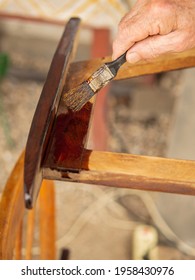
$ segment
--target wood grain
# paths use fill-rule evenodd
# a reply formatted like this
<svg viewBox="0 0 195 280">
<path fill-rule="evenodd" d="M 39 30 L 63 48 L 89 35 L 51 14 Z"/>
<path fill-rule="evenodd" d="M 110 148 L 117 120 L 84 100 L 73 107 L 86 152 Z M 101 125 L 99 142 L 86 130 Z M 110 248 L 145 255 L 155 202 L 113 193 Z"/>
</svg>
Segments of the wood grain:
<svg viewBox="0 0 195 280">
<path fill-rule="evenodd" d="M 31 126 L 26 146 L 25 165 L 24 176 L 25 196 L 26 208 L 32 208 L 39 192 L 40 187 L 42 180 L 42 168 L 41 166 L 50 135 L 51 130 L 59 104 L 62 89 L 64 85 L 68 69 L 68 66 L 73 56 L 76 42 L 75 39 L 78 29 L 80 21 L 78 18 L 72 18 L 67 24 L 54 56 L 38 103 Z"/>
<path fill-rule="evenodd" d="M 144 61 L 134 64 L 125 63 L 120 69 L 117 75 L 114 80 L 118 80 L 131 78 L 140 76 L 145 75 L 152 74 L 169 71 L 174 70 L 187 68 L 195 66 L 195 49 L 191 49 L 191 50 L 180 53 L 170 53 L 148 61 Z M 90 61 L 85 61 L 75 62 L 70 65 L 69 74 L 71 78 L 70 83 L 75 86 L 78 85 L 79 81 L 78 77 L 82 77 L 83 81 L 85 80 L 101 66 L 105 63 L 111 61 L 111 57 L 103 57 L 105 58 L 94 59 L 88 60 Z M 85 69 L 85 71 L 82 70 Z"/>
<path fill-rule="evenodd" d="M 49 180 L 43 180 L 43 181 L 40 192 L 39 199 L 39 217 L 40 239 L 40 259 L 45 260 L 52 260 L 56 259 L 56 249 L 55 245 L 56 235 L 56 230 L 55 215 L 56 211 L 55 206 L 55 198 L 54 185 L 53 181 Z"/>
<path fill-rule="evenodd" d="M 35 208 L 29 211 L 28 210 L 27 217 L 26 236 L 25 243 L 26 244 L 25 249 L 25 259 L 27 260 L 31 260 L 32 258 L 32 251 L 34 239 L 35 231 L 35 219 L 36 213 Z"/>
<path fill-rule="evenodd" d="M 55 166 L 61 167 L 64 169 L 71 170 L 75 172 L 79 171 L 81 167 L 82 155 L 86 140 L 89 124 L 91 113 L 92 105 L 89 101 L 79 112 L 74 113 L 70 111 L 65 110 L 58 115 L 57 115 L 56 119 L 51 135 L 50 140 L 44 162 L 43 163 L 43 167 L 55 168 Z"/>
<path fill-rule="evenodd" d="M 195 177 L 193 172 L 195 167 L 195 161 L 188 161 L 160 158 L 146 157 L 133 155 L 102 152 L 83 150 L 82 160 L 80 164 L 80 171 L 75 173 L 72 169 L 72 165 L 76 162 L 66 162 L 66 157 L 69 153 L 63 153 L 63 148 L 66 144 L 66 149 L 71 148 L 72 144 L 66 142 L 68 138 L 65 134 L 63 139 L 61 136 L 60 150 L 63 154 L 64 161 L 58 162 L 53 161 L 51 166 L 50 163 L 44 165 L 43 176 L 46 178 L 86 183 L 118 187 L 133 188 L 154 191 L 194 195 Z M 120 70 L 116 79 L 123 79 L 149 74 L 195 66 L 195 49 L 178 54 L 168 54 L 155 59 L 149 62 L 144 62 L 133 65 L 126 63 Z M 72 63 L 69 70 L 67 85 L 67 89 L 75 86 L 86 79 L 104 63 L 111 59 L 107 58 L 96 59 L 88 61 Z M 69 130 L 69 133 L 72 133 L 72 139 L 80 137 L 75 135 L 75 131 L 73 127 L 68 127 L 64 121 L 62 131 Z M 82 133 L 79 141 L 75 142 L 74 150 L 80 147 L 82 142 L 85 141 Z M 90 120 L 89 115 L 85 122 L 80 122 L 79 126 L 83 126 L 87 127 L 87 121 L 89 125 Z M 54 151 L 50 150 L 50 157 L 53 157 Z M 59 105 L 63 108 L 63 102 Z M 91 99 L 89 103 L 94 103 Z M 83 112 L 78 112 L 78 116 L 80 114 Z M 58 138 L 57 134 L 53 136 Z"/>
<path fill-rule="evenodd" d="M 4 259 L 4 260 L 13 258 L 13 254 L 15 243 L 16 238 L 20 227 L 24 211 L 24 200 L 23 181 L 23 177 L 24 155 L 24 151 L 19 158 L 7 182 L 1 199 L 0 206 L 0 259 Z"/>
<path fill-rule="evenodd" d="M 19 226 L 19 228 L 16 239 L 14 251 L 14 259 L 17 260 L 21 260 L 22 258 L 22 248 L 23 232 L 23 222 L 22 220 Z"/>
<path fill-rule="evenodd" d="M 85 150 L 82 165 L 82 169 L 79 174 L 63 171 L 61 167 L 59 171 L 57 167 L 55 171 L 45 169 L 44 172 L 44 176 L 50 178 L 54 178 L 61 180 L 67 180 L 84 183 L 123 188 L 128 188 L 152 191 L 173 193 L 191 195 L 195 195 L 195 161 L 171 159 L 127 154 Z"/>
</svg>

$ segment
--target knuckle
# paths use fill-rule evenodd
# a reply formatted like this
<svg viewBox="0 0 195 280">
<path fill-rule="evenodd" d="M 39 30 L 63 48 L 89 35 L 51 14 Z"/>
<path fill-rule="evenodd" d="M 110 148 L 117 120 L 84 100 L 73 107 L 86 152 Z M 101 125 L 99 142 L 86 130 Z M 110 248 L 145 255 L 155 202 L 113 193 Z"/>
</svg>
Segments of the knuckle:
<svg viewBox="0 0 195 280">
<path fill-rule="evenodd" d="M 130 27 L 133 23 L 132 16 L 131 18 L 130 14 L 126 14 L 121 20 L 119 23 L 118 28 L 118 32 L 119 34 L 123 33 L 121 34 L 125 34 L 129 33 L 129 29 Z"/>
<path fill-rule="evenodd" d="M 163 0 L 153 0 L 152 2 L 151 0 L 150 8 L 157 17 L 161 15 L 162 17 L 162 15 L 167 16 L 171 15 L 173 10 L 174 10 L 173 4 L 171 2 Z"/>
<path fill-rule="evenodd" d="M 126 31 L 127 27 L 127 22 L 125 20 L 121 20 L 119 24 L 118 29 L 119 32 L 123 32 Z"/>
</svg>

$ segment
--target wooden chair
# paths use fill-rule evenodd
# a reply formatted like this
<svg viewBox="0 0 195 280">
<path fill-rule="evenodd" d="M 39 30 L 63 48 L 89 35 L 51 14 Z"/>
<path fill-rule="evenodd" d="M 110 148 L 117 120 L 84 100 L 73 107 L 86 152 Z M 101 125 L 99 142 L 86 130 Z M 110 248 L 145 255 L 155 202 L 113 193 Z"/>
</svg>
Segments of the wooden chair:
<svg viewBox="0 0 195 280">
<path fill-rule="evenodd" d="M 0 203 L 0 259 L 32 259 L 32 251 L 35 229 L 39 232 L 39 238 L 38 242 L 40 251 L 37 257 L 39 259 L 55 259 L 56 255 L 55 246 L 55 203 L 54 186 L 53 181 L 43 181 L 39 198 L 33 210 L 25 210 L 24 199 L 23 177 L 24 163 L 24 151 L 19 158 L 14 168 L 9 177 L 3 192 Z M 39 225 L 35 227 L 35 217 Z"/>
<path fill-rule="evenodd" d="M 92 108 L 95 104 L 94 99 L 87 103 L 82 110 L 74 114 L 68 111 L 61 98 L 62 92 L 66 91 L 79 84 L 86 79 L 104 63 L 110 61 L 110 57 L 95 59 L 87 61 L 70 63 L 74 46 L 74 37 L 78 24 L 78 19 L 73 19 L 69 24 L 60 42 L 52 63 L 42 94 L 40 98 L 32 124 L 26 149 L 25 160 L 25 172 L 24 176 L 25 186 L 25 194 L 23 188 L 23 177 L 24 153 L 19 159 L 8 181 L 3 194 L 0 206 L 0 259 L 12 259 L 16 243 L 15 258 L 21 258 L 21 247 L 25 247 L 21 240 L 22 231 L 21 224 L 25 213 L 23 199 L 25 195 L 26 207 L 36 209 L 39 204 L 41 221 L 40 236 L 41 257 L 45 259 L 55 257 L 54 253 L 55 249 L 54 242 L 55 237 L 54 224 L 54 204 L 52 180 L 65 180 L 64 184 L 71 182 L 79 182 L 100 185 L 154 191 L 195 195 L 195 161 L 169 159 L 97 151 L 87 149 L 87 136 L 92 115 Z M 118 73 L 116 80 L 183 68 L 195 66 L 195 49 L 181 54 L 169 54 L 156 59 L 150 62 L 144 62 L 133 65 L 126 64 Z M 26 250 L 26 257 L 29 258 L 31 254 L 34 210 L 29 210 L 28 215 L 29 227 L 27 227 Z M 53 232 L 45 236 L 45 227 Z M 33 138 L 35 131 L 37 138 Z M 40 201 L 36 202 L 38 196 Z"/>
</svg>

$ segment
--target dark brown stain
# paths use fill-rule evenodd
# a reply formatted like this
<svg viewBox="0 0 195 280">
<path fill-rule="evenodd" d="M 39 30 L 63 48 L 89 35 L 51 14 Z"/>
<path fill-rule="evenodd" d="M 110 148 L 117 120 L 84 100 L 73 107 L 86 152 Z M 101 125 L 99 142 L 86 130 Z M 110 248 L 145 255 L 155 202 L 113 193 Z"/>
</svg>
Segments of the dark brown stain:
<svg viewBox="0 0 195 280">
<path fill-rule="evenodd" d="M 67 24 L 52 60 L 50 68 L 41 94 L 33 119 L 29 133 L 26 148 L 24 168 L 24 189 L 25 193 L 26 207 L 30 208 L 33 206 L 38 194 L 42 180 L 42 162 L 50 137 L 50 133 L 55 120 L 56 113 L 58 109 L 62 90 L 67 76 L 67 72 L 74 48 L 76 35 L 78 31 L 80 20 L 76 18 L 72 18 Z"/>
<path fill-rule="evenodd" d="M 92 105 L 89 101 L 80 111 L 76 112 L 71 111 L 66 109 L 57 116 L 53 129 L 52 134 L 46 155 L 44 163 L 44 167 L 60 170 L 70 170 L 79 171 L 81 167 L 81 162 L 89 125 L 89 121 L 92 107 Z"/>
</svg>

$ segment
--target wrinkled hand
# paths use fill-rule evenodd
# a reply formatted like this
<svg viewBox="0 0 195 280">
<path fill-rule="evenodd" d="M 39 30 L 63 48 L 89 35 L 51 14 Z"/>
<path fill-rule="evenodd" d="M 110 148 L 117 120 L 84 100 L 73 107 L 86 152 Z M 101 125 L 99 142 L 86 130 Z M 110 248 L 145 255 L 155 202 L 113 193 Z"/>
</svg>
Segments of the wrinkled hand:
<svg viewBox="0 0 195 280">
<path fill-rule="evenodd" d="M 151 59 L 160 55 L 161 54 L 169 52 L 180 52 L 195 47 L 195 0 L 138 0 L 131 11 L 124 16 L 119 24 L 117 36 L 113 43 L 113 59 L 115 59 L 128 50 L 126 57 L 128 62 L 134 63 L 140 60 Z"/>
</svg>

